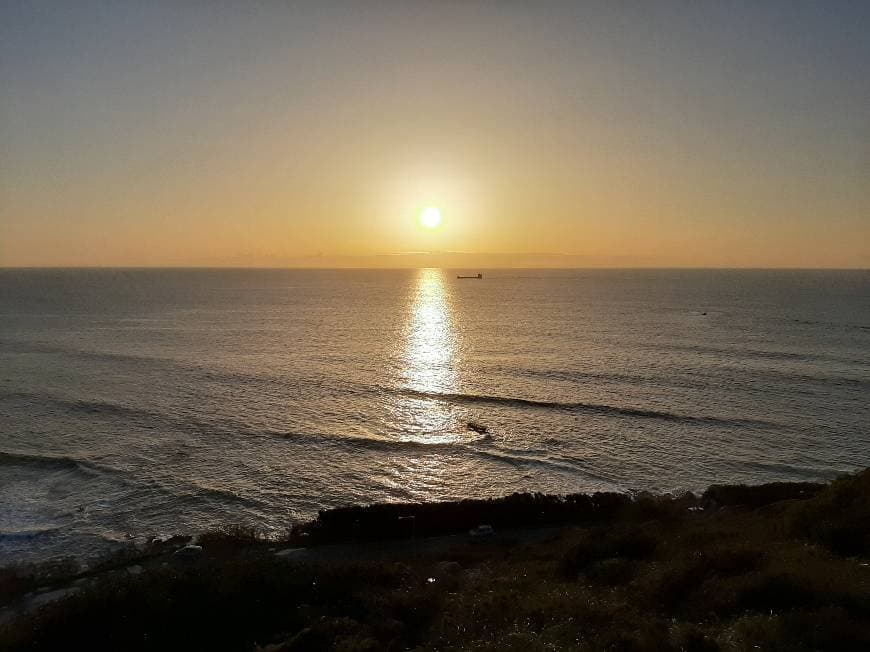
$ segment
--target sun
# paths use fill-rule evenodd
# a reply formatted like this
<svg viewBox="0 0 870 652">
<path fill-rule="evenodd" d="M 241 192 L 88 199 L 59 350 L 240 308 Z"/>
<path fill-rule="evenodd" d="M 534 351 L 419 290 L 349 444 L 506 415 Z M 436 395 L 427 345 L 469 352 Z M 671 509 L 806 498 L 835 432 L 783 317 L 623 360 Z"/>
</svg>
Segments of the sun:
<svg viewBox="0 0 870 652">
<path fill-rule="evenodd" d="M 429 206 L 420 211 L 419 220 L 421 225 L 428 229 L 435 229 L 441 224 L 442 216 L 440 209 L 434 206 Z"/>
</svg>

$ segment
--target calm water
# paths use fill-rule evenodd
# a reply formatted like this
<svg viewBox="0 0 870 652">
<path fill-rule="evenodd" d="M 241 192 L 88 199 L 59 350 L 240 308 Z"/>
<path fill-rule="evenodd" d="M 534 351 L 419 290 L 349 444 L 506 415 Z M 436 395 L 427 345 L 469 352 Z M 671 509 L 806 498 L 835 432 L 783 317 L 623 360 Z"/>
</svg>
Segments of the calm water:
<svg viewBox="0 0 870 652">
<path fill-rule="evenodd" d="M 114 542 L 246 522 L 276 532 L 324 507 L 372 501 L 442 500 L 522 491 L 697 490 L 715 482 L 827 479 L 870 463 L 870 272 L 578 271 L 490 271 L 483 280 L 456 280 L 456 272 L 430 269 L 399 271 L 34 271 L 0 271 L 0 560 L 99 553 Z M 488 426 L 486 436 L 467 429 L 469 420 Z"/>
</svg>

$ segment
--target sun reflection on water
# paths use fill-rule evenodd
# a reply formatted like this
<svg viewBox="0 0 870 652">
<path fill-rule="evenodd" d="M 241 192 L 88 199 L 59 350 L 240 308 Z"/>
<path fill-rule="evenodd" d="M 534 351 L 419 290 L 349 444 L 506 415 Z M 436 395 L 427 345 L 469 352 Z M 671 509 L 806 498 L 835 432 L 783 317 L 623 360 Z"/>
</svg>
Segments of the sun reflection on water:
<svg viewBox="0 0 870 652">
<path fill-rule="evenodd" d="M 419 272 L 414 299 L 409 314 L 406 337 L 403 377 L 407 388 L 423 392 L 449 392 L 455 389 L 456 380 L 455 359 L 455 337 L 451 313 L 442 271 L 435 269 L 423 269 Z"/>
<path fill-rule="evenodd" d="M 450 303 L 449 288 L 440 269 L 420 269 L 411 299 L 406 325 L 401 375 L 403 388 L 431 396 L 401 396 L 397 402 L 394 415 L 403 429 L 402 438 L 427 443 L 444 443 L 458 439 L 457 417 L 446 402 L 433 395 L 455 392 L 458 384 L 458 345 L 453 313 Z"/>
</svg>

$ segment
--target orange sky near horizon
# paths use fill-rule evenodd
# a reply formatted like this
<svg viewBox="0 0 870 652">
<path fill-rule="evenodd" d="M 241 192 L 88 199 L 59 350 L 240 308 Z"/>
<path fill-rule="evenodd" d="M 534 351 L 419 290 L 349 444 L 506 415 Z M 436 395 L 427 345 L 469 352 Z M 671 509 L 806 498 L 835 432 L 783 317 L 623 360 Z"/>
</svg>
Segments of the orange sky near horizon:
<svg viewBox="0 0 870 652">
<path fill-rule="evenodd" d="M 870 267 L 870 85 L 865 67 L 870 48 L 862 35 L 867 15 L 774 3 L 765 8 L 686 7 L 663 1 L 656 10 L 553 2 L 549 11 L 535 12 L 516 4 L 369 4 L 202 6 L 49 3 L 3 9 L 0 45 L 0 266 L 405 266 L 428 265 L 619 267 Z M 435 230 L 420 228 L 417 215 L 428 204 L 440 207 L 444 222 Z"/>
</svg>

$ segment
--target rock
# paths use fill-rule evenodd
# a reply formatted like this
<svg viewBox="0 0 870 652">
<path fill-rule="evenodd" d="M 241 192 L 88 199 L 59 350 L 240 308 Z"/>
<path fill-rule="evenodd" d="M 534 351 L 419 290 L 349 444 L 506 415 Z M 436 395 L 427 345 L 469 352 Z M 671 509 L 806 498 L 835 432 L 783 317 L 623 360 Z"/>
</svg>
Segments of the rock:
<svg viewBox="0 0 870 652">
<path fill-rule="evenodd" d="M 127 573 L 131 575 L 140 575 L 143 571 L 143 567 L 139 565 L 133 565 L 126 568 Z"/>
<path fill-rule="evenodd" d="M 188 544 L 179 549 L 174 552 L 173 556 L 183 559 L 192 559 L 197 558 L 202 555 L 203 550 L 202 546 L 192 544 Z"/>
<path fill-rule="evenodd" d="M 37 608 L 78 592 L 81 588 L 73 586 L 74 587 L 68 587 L 56 589 L 41 593 L 37 595 L 29 601 L 27 608 L 32 609 Z"/>
<path fill-rule="evenodd" d="M 283 549 L 274 553 L 274 556 L 284 558 L 296 556 L 306 550 L 305 548 L 297 547 L 291 548 Z"/>
</svg>

